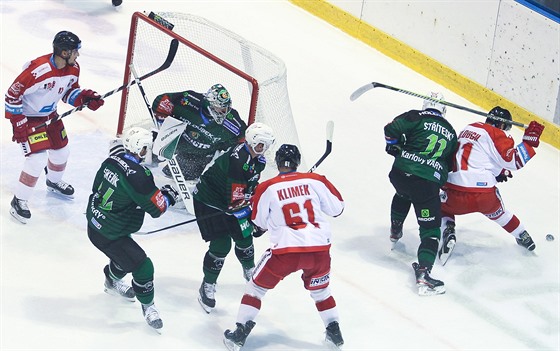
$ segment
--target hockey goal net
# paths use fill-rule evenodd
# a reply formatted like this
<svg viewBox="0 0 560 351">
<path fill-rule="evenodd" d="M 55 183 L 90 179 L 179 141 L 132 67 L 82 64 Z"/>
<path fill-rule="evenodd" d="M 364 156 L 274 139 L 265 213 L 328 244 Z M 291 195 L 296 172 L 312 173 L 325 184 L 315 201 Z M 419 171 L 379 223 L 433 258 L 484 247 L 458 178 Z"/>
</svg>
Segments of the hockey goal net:
<svg viewBox="0 0 560 351">
<path fill-rule="evenodd" d="M 232 99 L 232 106 L 249 125 L 256 121 L 265 123 L 273 128 L 277 142 L 266 155 L 268 162 L 265 178 L 275 175 L 274 152 L 283 143 L 295 144 L 301 149 L 296 127 L 292 115 L 287 86 L 286 68 L 282 60 L 261 47 L 218 25 L 200 17 L 189 14 L 174 12 L 145 13 L 135 12 L 132 17 L 123 85 L 134 79 L 130 67 L 132 63 L 139 77 L 144 76 L 160 67 L 166 61 L 173 38 L 179 42 L 177 52 L 169 67 L 144 79 L 142 83 L 150 105 L 155 97 L 163 93 L 190 90 L 206 92 L 211 85 L 219 83 L 227 88 Z M 133 85 L 128 89 L 123 90 L 117 134 L 121 134 L 124 129 L 132 126 L 153 127 L 153 123 L 139 89 Z"/>
</svg>

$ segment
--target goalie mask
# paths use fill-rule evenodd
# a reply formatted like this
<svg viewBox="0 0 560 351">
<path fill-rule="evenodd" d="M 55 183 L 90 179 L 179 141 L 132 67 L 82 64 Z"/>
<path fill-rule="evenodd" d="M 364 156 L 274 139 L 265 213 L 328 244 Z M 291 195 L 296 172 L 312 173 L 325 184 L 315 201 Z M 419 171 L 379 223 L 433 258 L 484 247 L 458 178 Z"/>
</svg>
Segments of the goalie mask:
<svg viewBox="0 0 560 351">
<path fill-rule="evenodd" d="M 510 112 L 506 109 L 499 107 L 501 106 L 496 106 L 487 114 L 504 119 L 510 121 L 512 121 L 512 116 Z M 487 124 L 493 125 L 495 127 L 503 130 L 508 131 L 511 129 L 512 125 L 509 123 L 505 123 L 488 117 L 485 122 Z"/>
<path fill-rule="evenodd" d="M 441 113 L 443 117 L 445 117 L 446 111 L 446 107 L 444 104 L 431 100 L 425 99 L 423 103 L 422 109 L 424 110 L 429 109 L 437 110 Z M 439 100 L 444 100 L 444 95 L 438 92 L 430 92 L 428 96 L 431 98 Z"/>
<path fill-rule="evenodd" d="M 124 132 L 122 138 L 124 147 L 127 151 L 131 153 L 139 156 L 141 161 L 145 158 L 147 154 L 152 152 L 153 138 L 152 133 L 144 128 L 136 127 L 132 127 Z"/>
<path fill-rule="evenodd" d="M 276 152 L 275 158 L 275 162 L 278 167 L 287 167 L 291 169 L 296 169 L 300 165 L 301 159 L 301 154 L 297 146 L 288 144 L 282 144 Z"/>
<path fill-rule="evenodd" d="M 222 124 L 227 115 L 231 110 L 231 99 L 228 91 L 225 87 L 220 84 L 216 84 L 211 86 L 208 91 L 204 95 L 205 105 L 208 112 L 212 117 L 218 124 Z"/>
<path fill-rule="evenodd" d="M 260 155 L 265 153 L 274 142 L 275 138 L 272 129 L 264 123 L 256 122 L 248 127 L 245 133 L 245 138 L 246 142 L 256 154 Z M 262 147 L 259 147 L 259 144 L 262 144 Z"/>
</svg>

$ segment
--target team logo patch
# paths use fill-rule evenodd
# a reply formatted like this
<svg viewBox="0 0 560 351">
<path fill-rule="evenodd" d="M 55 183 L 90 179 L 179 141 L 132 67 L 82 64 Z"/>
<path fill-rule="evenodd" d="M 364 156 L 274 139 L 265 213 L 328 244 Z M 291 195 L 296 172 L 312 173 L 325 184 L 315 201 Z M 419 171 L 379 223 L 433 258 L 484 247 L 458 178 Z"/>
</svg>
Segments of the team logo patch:
<svg viewBox="0 0 560 351">
<path fill-rule="evenodd" d="M 233 183 L 231 186 L 231 199 L 232 201 L 243 200 L 245 199 L 245 186 L 246 185 Z"/>
<path fill-rule="evenodd" d="M 425 218 L 430 216 L 430 212 L 429 209 L 422 209 L 421 211 L 421 215 L 424 219 Z"/>
</svg>

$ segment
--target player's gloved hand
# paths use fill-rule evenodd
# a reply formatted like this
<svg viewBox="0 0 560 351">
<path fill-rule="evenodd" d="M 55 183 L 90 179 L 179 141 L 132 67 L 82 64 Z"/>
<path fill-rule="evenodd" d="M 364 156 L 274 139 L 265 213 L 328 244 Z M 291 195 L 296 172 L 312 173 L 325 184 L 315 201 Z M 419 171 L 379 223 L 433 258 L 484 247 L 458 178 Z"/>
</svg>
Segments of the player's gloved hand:
<svg viewBox="0 0 560 351">
<path fill-rule="evenodd" d="M 94 91 L 89 89 L 86 89 L 81 91 L 76 100 L 76 102 L 78 106 L 80 105 L 87 104 L 87 106 L 90 110 L 95 111 L 104 104 L 104 101 L 98 93 Z"/>
<path fill-rule="evenodd" d="M 540 142 L 540 137 L 544 129 L 544 125 L 540 124 L 539 123 L 535 121 L 531 121 L 528 127 L 525 131 L 522 139 L 523 139 L 524 142 L 533 147 L 538 147 Z"/>
<path fill-rule="evenodd" d="M 252 225 L 253 225 L 253 229 L 252 236 L 256 238 L 257 238 L 263 235 L 267 230 L 262 228 L 261 228 L 255 224 L 251 221 Z"/>
<path fill-rule="evenodd" d="M 501 173 L 497 176 L 496 177 L 496 181 L 499 182 L 507 182 L 508 180 L 508 178 L 512 178 L 513 176 L 513 175 L 510 170 L 504 169 L 503 169 Z"/>
<path fill-rule="evenodd" d="M 387 144 L 385 150 L 388 154 L 395 157 L 401 153 L 401 146 L 398 144 L 390 145 L 392 144 Z"/>
<path fill-rule="evenodd" d="M 180 198 L 180 195 L 178 191 L 169 184 L 165 184 L 167 185 L 162 186 L 160 190 L 162 193 L 168 200 L 170 206 L 174 206 Z"/>
<path fill-rule="evenodd" d="M 27 141 L 29 133 L 28 124 L 28 120 L 26 116 L 20 114 L 18 115 L 14 115 L 10 118 L 13 128 L 13 135 L 12 140 L 18 143 L 23 143 Z"/>
</svg>

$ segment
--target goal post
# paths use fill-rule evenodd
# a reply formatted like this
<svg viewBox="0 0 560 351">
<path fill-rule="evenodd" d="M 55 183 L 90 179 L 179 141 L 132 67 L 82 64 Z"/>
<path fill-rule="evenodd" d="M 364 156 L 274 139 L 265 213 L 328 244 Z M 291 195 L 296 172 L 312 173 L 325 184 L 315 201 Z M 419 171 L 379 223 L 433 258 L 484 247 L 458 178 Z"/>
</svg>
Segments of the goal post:
<svg viewBox="0 0 560 351">
<path fill-rule="evenodd" d="M 152 99 L 163 93 L 191 90 L 199 92 L 206 92 L 210 86 L 219 83 L 228 89 L 232 100 L 232 106 L 249 125 L 255 122 L 262 122 L 272 127 L 276 137 L 276 143 L 267 154 L 267 169 L 274 173 L 274 152 L 283 143 L 294 144 L 301 148 L 290 104 L 287 85 L 287 71 L 283 61 L 265 49 L 218 25 L 203 18 L 189 14 L 174 12 L 143 13 L 136 12 L 132 15 L 124 73 L 123 84 L 127 84 L 133 79 L 130 67 L 131 63 L 140 76 L 161 66 L 169 53 L 171 40 L 176 39 L 179 43 L 176 55 L 169 67 L 143 80 L 142 84 L 148 97 Z M 138 89 L 132 88 L 123 90 L 121 98 L 117 134 L 121 134 L 124 129 L 133 126 L 152 127 L 152 121 L 146 110 L 145 103 Z"/>
</svg>

